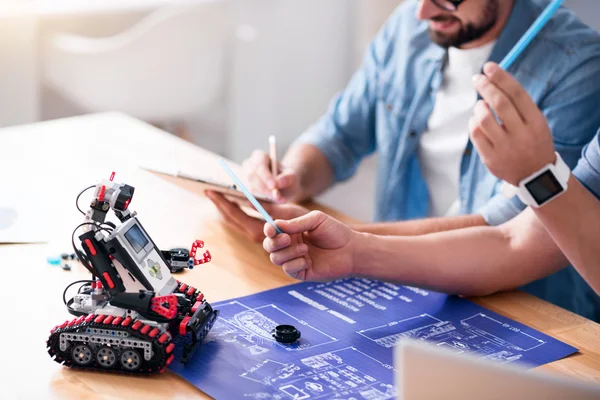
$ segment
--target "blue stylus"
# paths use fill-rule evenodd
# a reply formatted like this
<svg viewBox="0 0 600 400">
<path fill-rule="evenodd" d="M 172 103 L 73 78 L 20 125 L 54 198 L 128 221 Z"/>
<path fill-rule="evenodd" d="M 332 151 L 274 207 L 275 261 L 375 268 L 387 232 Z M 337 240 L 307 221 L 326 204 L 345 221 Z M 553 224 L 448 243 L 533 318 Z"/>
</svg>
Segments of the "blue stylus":
<svg viewBox="0 0 600 400">
<path fill-rule="evenodd" d="M 500 64 L 501 69 L 507 70 L 525 49 L 546 24 L 553 15 L 560 7 L 565 0 L 553 0 L 542 13 L 504 59 Z"/>
<path fill-rule="evenodd" d="M 262 215 L 267 222 L 273 226 L 276 230 L 279 235 L 283 233 L 276 225 L 272 218 L 260 204 L 256 199 L 246 188 L 241 181 L 227 165 L 222 158 L 217 161 L 230 176 L 235 183 L 254 206 Z"/>
</svg>

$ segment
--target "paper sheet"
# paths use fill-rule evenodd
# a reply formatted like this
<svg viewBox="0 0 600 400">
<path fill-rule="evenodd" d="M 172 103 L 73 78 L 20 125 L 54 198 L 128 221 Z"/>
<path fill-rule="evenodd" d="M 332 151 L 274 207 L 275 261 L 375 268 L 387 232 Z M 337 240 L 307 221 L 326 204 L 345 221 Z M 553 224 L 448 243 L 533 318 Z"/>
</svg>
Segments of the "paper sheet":
<svg viewBox="0 0 600 400">
<path fill-rule="evenodd" d="M 534 367 L 560 359 L 576 352 L 575 348 L 481 307 L 465 299 L 413 288 L 362 279 L 348 279 L 323 284 L 301 283 L 245 297 L 213 304 L 220 312 L 220 316 L 204 345 L 186 366 L 175 360 L 170 369 L 215 399 L 323 399 L 327 398 L 380 400 L 395 398 L 393 355 L 394 343 L 405 338 L 426 340 L 462 353 L 475 353 L 484 358 Z M 293 345 L 279 344 L 272 338 L 271 331 L 279 324 L 292 324 L 301 331 L 301 339 Z M 180 357 L 179 345 L 175 356 Z"/>
<path fill-rule="evenodd" d="M 45 205 L 40 206 L 37 202 L 29 200 L 25 198 L 17 200 L 14 198 L 9 201 L 6 199 L 0 199 L 0 244 L 5 243 L 40 243 L 47 242 L 51 239 L 51 235 L 52 219 L 47 217 L 50 213 Z"/>
</svg>

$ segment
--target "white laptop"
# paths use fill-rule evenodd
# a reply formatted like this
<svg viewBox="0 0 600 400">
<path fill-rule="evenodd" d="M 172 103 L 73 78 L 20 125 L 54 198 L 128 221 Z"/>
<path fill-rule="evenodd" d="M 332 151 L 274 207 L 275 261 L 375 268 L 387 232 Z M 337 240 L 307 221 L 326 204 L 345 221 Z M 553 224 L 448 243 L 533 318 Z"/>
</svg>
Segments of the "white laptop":
<svg viewBox="0 0 600 400">
<path fill-rule="evenodd" d="M 492 361 L 485 361 L 472 355 L 457 354 L 449 350 L 421 341 L 401 340 L 395 349 L 395 377 L 399 400 L 433 400 L 437 399 L 450 400 L 458 399 L 495 400 L 531 400 L 535 399 L 552 400 L 568 400 L 572 399 L 583 400 L 600 399 L 600 384 L 598 385 L 532 370 L 528 370 L 514 364 L 503 364 Z"/>
</svg>

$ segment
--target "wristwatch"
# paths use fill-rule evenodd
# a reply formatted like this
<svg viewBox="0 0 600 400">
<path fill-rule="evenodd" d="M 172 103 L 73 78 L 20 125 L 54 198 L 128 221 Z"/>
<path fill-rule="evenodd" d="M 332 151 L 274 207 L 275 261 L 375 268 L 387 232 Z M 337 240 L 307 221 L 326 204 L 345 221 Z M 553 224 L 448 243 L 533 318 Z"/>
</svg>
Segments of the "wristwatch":
<svg viewBox="0 0 600 400">
<path fill-rule="evenodd" d="M 503 194 L 509 198 L 514 197 L 516 194 L 524 204 L 537 208 L 542 206 L 564 193 L 569 188 L 567 184 L 570 176 L 570 169 L 567 164 L 563 161 L 559 154 L 555 152 L 556 160 L 555 164 L 548 164 L 536 172 L 521 181 L 517 187 L 516 187 L 504 181 L 501 189 Z"/>
</svg>

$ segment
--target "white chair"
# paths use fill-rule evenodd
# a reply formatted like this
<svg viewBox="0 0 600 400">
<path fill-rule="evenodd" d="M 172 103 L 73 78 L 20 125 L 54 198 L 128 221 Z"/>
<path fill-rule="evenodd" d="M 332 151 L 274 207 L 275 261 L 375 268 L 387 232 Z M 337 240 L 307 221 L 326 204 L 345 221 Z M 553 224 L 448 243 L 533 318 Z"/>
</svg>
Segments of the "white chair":
<svg viewBox="0 0 600 400">
<path fill-rule="evenodd" d="M 226 1 L 216 0 L 200 0 L 192 6 L 176 6 L 159 9 L 149 14 L 126 31 L 110 37 L 96 38 L 64 33 L 54 34 L 43 47 L 42 73 L 44 84 L 87 112 L 120 111 L 149 122 L 164 124 L 178 123 L 192 117 L 196 117 L 211 107 L 224 94 L 224 79 L 230 36 L 230 18 Z"/>
</svg>

